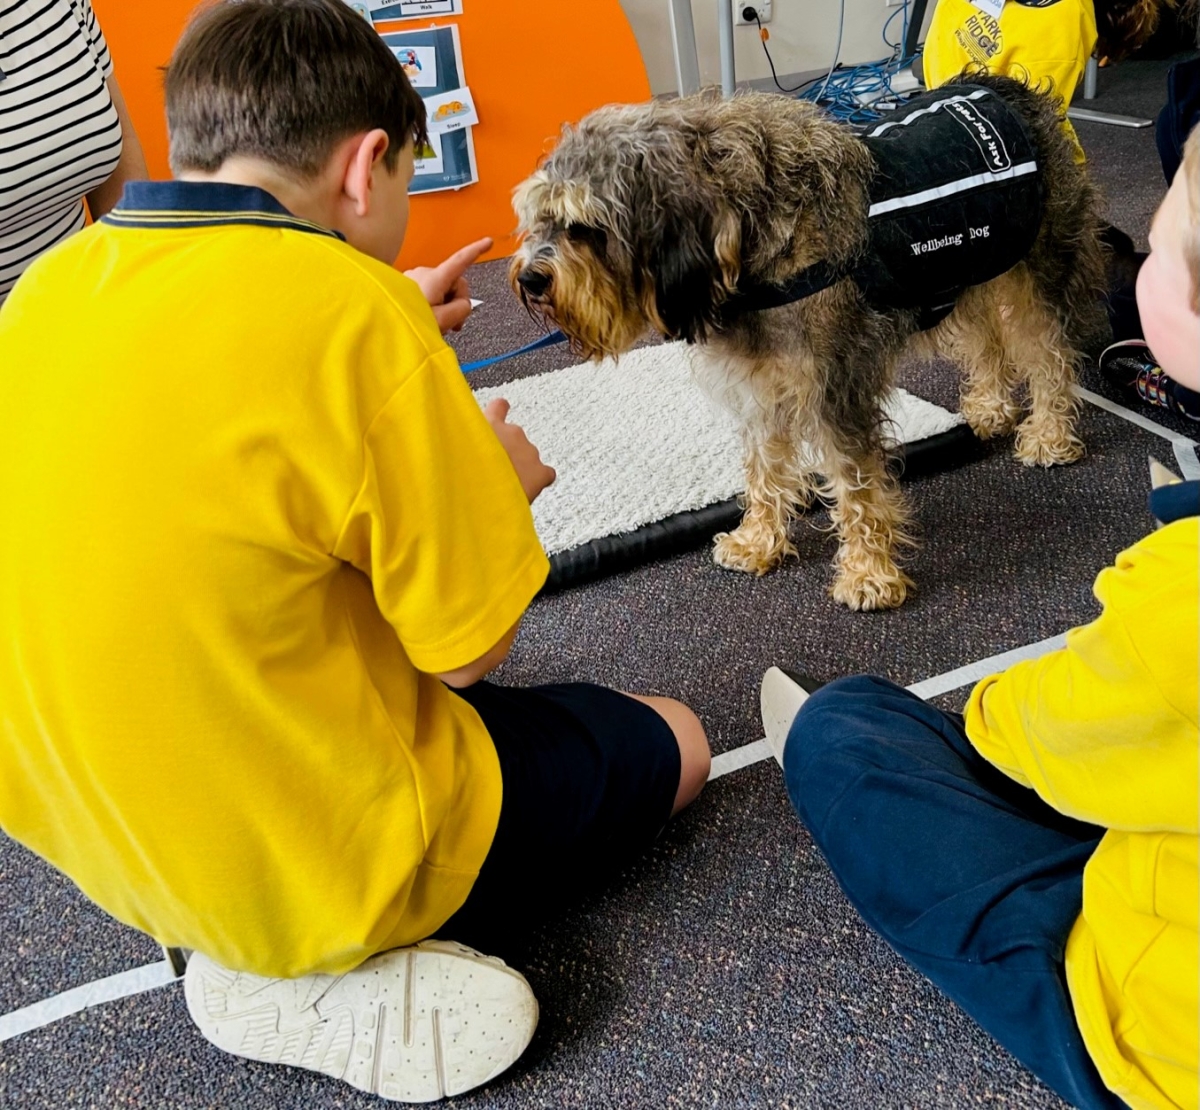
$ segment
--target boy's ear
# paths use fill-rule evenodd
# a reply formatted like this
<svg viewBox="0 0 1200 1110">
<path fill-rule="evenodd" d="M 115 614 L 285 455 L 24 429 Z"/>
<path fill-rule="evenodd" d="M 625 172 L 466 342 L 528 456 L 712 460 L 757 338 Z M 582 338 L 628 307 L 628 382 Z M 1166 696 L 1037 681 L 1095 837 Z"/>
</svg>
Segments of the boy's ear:
<svg viewBox="0 0 1200 1110">
<path fill-rule="evenodd" d="M 374 173 L 380 164 L 389 144 L 387 132 L 381 129 L 375 129 L 365 133 L 352 141 L 343 177 L 342 190 L 353 203 L 355 214 L 361 218 L 369 213 Z"/>
</svg>

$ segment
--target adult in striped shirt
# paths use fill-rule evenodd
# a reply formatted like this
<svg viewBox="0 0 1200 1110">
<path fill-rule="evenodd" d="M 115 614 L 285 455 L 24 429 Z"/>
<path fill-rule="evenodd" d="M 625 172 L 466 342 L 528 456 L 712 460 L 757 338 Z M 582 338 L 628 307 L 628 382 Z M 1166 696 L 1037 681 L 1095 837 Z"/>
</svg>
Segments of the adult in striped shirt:
<svg viewBox="0 0 1200 1110">
<path fill-rule="evenodd" d="M 115 78 L 107 46 L 89 0 L 0 0 L 0 305 L 24 269 L 39 255 L 85 225 L 85 202 L 93 218 L 99 218 L 115 205 L 126 181 L 147 177 L 143 154 Z"/>
</svg>

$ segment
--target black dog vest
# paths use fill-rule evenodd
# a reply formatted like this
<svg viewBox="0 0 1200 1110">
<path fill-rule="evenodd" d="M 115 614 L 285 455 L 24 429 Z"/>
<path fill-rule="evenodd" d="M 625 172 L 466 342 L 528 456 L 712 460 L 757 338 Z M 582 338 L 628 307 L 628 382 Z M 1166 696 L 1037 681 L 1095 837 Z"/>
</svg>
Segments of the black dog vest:
<svg viewBox="0 0 1200 1110">
<path fill-rule="evenodd" d="M 819 261 L 782 286 L 746 285 L 728 305 L 735 312 L 755 311 L 795 302 L 850 276 L 874 308 L 916 310 L 921 328 L 932 327 L 949 313 L 963 289 L 996 278 L 1024 258 L 1035 241 L 1042 218 L 1042 185 L 1035 149 L 1022 118 L 988 87 L 954 84 L 913 99 L 887 120 L 871 125 L 861 136 L 877 167 L 869 187 L 868 242 L 866 254 L 845 270 Z"/>
</svg>

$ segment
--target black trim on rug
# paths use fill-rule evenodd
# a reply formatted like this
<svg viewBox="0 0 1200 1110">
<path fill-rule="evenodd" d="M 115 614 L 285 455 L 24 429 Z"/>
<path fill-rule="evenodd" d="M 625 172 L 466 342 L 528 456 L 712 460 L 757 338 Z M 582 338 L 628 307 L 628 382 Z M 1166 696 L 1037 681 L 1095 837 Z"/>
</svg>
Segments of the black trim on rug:
<svg viewBox="0 0 1200 1110">
<path fill-rule="evenodd" d="M 549 577 L 538 596 L 545 596 L 703 546 L 716 534 L 737 527 L 742 511 L 737 497 L 697 509 L 678 513 L 627 532 L 601 537 L 551 557 Z M 963 424 L 905 446 L 895 465 L 902 479 L 915 478 L 965 464 L 979 455 L 981 444 L 967 425 Z"/>
</svg>

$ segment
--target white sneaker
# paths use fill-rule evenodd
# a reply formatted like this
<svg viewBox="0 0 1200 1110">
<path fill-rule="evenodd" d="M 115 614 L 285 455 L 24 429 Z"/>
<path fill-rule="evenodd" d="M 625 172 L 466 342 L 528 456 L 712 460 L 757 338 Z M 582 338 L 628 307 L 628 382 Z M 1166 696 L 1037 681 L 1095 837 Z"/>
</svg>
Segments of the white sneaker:
<svg viewBox="0 0 1200 1110">
<path fill-rule="evenodd" d="M 764 674 L 760 690 L 760 708 L 766 741 L 777 762 L 782 768 L 784 748 L 792 723 L 797 713 L 809 695 L 808 691 L 784 671 L 776 667 L 770 667 Z"/>
<path fill-rule="evenodd" d="M 345 975 L 310 975 L 295 979 L 272 979 L 226 970 L 198 952 L 187 961 L 185 994 L 189 1012 L 204 1036 L 226 1052 L 256 1060 L 298 1066 L 327 1074 L 385 1099 L 407 1103 L 429 1102 L 465 1092 L 484 1084 L 514 1064 L 530 1042 L 538 1020 L 538 1004 L 525 978 L 502 962 L 451 942 L 429 940 L 412 947 L 380 953 Z"/>
</svg>

